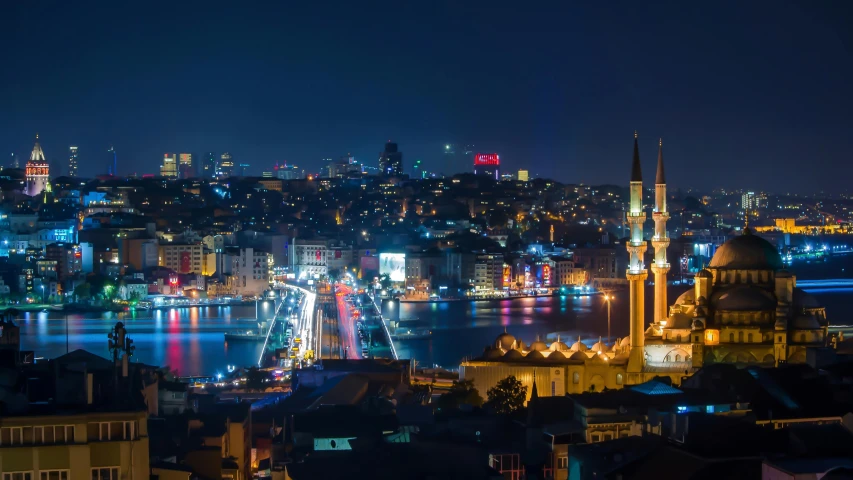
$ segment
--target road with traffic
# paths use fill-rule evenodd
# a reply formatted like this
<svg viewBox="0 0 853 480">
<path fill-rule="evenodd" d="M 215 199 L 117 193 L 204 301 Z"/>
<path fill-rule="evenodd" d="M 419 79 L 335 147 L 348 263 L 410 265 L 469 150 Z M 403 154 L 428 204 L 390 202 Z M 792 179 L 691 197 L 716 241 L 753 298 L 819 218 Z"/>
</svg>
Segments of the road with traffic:
<svg viewBox="0 0 853 480">
<path fill-rule="evenodd" d="M 338 324 L 339 328 L 341 345 L 345 358 L 350 359 L 358 359 L 362 358 L 361 345 L 356 325 L 356 320 L 352 313 L 350 305 L 346 297 L 352 293 L 352 289 L 341 283 L 335 285 L 335 291 L 338 315 Z"/>
</svg>

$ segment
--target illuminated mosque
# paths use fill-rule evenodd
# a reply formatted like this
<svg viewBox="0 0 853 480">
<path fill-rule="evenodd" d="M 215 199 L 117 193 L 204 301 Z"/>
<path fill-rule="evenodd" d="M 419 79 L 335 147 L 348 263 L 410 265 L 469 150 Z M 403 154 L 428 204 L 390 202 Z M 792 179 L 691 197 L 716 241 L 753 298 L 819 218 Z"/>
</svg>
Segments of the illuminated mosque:
<svg viewBox="0 0 853 480">
<path fill-rule="evenodd" d="M 642 203 L 643 189 L 637 137 L 635 132 L 628 219 L 630 236 L 627 246 L 629 261 L 627 273 L 630 308 L 630 335 L 609 345 L 600 340 L 590 347 L 578 339 L 570 346 L 558 339 L 549 345 L 540 341 L 527 344 L 504 331 L 479 358 L 463 361 L 460 367 L 460 379 L 472 380 L 482 395 L 504 377 L 514 375 L 532 390 L 534 375 L 539 396 L 554 396 L 616 388 L 645 382 L 657 376 L 669 377 L 676 385 L 703 365 L 714 363 L 773 366 L 788 362 L 805 363 L 808 351 L 828 347 L 826 311 L 814 298 L 796 286 L 796 278 L 784 269 L 781 257 L 775 247 L 746 228 L 741 235 L 731 239 L 718 248 L 708 267 L 697 274 L 693 288 L 679 296 L 674 305 L 667 307 L 666 275 L 669 270 L 666 254 L 669 239 L 666 225 L 668 218 L 662 144 L 659 148 L 655 186 L 655 203 L 652 215 L 655 227 L 650 243 L 655 253 L 651 269 L 654 279 L 654 319 L 645 319 L 644 285 L 648 275 L 643 259 L 648 243 L 643 237 L 643 225 L 647 219 Z"/>
</svg>

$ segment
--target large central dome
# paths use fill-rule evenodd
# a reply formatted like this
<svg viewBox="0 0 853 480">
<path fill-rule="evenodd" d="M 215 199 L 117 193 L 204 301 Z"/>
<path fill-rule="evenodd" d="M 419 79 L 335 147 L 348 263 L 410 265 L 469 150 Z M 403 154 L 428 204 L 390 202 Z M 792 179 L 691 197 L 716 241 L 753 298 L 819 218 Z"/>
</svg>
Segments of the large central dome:
<svg viewBox="0 0 853 480">
<path fill-rule="evenodd" d="M 784 267 L 781 257 L 777 249 L 769 242 L 745 229 L 743 234 L 724 243 L 715 253 L 709 265 L 710 268 L 748 270 L 780 270 Z"/>
</svg>

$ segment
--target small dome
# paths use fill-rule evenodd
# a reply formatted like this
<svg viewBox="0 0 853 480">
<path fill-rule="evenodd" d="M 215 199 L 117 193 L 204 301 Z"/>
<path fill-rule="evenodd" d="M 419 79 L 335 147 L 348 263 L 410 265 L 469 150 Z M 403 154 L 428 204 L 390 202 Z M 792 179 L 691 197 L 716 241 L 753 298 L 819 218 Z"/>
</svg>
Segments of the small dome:
<svg viewBox="0 0 853 480">
<path fill-rule="evenodd" d="M 713 277 L 712 273 L 708 270 L 707 269 L 703 269 L 695 275 L 695 277 L 702 278 L 713 278 Z"/>
<path fill-rule="evenodd" d="M 686 314 L 680 313 L 676 313 L 667 319 L 666 329 L 690 329 L 692 325 L 693 320 L 692 316 Z"/>
<path fill-rule="evenodd" d="M 517 350 L 510 350 L 505 354 L 503 355 L 503 359 L 509 361 L 521 360 L 524 359 L 524 355 Z"/>
<path fill-rule="evenodd" d="M 540 352 L 542 351 L 535 350 L 531 350 L 525 357 L 526 360 L 531 361 L 543 361 L 545 360 L 545 356 Z"/>
<path fill-rule="evenodd" d="M 571 360 L 578 360 L 585 361 L 589 359 L 589 357 L 585 354 L 579 351 L 575 351 L 569 358 Z"/>
<path fill-rule="evenodd" d="M 817 299 L 800 288 L 793 289 L 792 302 L 795 307 L 811 309 L 809 308 L 821 308 L 822 306 L 817 300 Z"/>
<path fill-rule="evenodd" d="M 585 344 L 581 342 L 580 338 L 571 346 L 571 350 L 574 352 L 583 352 L 589 350 L 589 347 L 585 345 Z"/>
<path fill-rule="evenodd" d="M 621 347 L 629 347 L 630 345 L 630 337 L 625 336 L 621 341 L 620 344 Z"/>
<path fill-rule="evenodd" d="M 505 332 L 496 337 L 495 346 L 502 349 L 507 350 L 512 349 L 516 340 L 514 336 Z"/>
<path fill-rule="evenodd" d="M 529 350 L 534 351 L 545 351 L 549 350 L 547 344 L 541 341 L 537 340 L 530 344 Z"/>
<path fill-rule="evenodd" d="M 801 315 L 794 318 L 792 322 L 789 325 L 792 329 L 803 330 L 821 329 L 822 328 L 817 318 L 813 315 Z"/>
<path fill-rule="evenodd" d="M 695 292 L 693 288 L 684 292 L 676 299 L 675 304 L 678 305 L 693 305 L 695 302 Z"/>
<path fill-rule="evenodd" d="M 558 340 L 552 343 L 549 348 L 552 352 L 568 351 L 570 350 L 568 346 L 564 343 Z"/>
<path fill-rule="evenodd" d="M 547 358 L 550 361 L 561 361 L 566 360 L 566 356 L 560 351 L 552 351 Z"/>
<path fill-rule="evenodd" d="M 717 249 L 709 265 L 709 268 L 749 270 L 783 270 L 783 262 L 777 249 L 769 242 L 745 229 L 743 234 L 729 240 Z"/>
<path fill-rule="evenodd" d="M 484 352 L 482 357 L 485 359 L 499 359 L 503 356 L 503 352 L 500 349 L 496 348 L 487 348 Z"/>
<path fill-rule="evenodd" d="M 760 288 L 748 285 L 740 285 L 734 287 L 723 289 L 715 293 L 712 297 L 712 304 L 715 309 L 725 311 L 764 311 L 775 310 L 776 306 L 776 300 L 767 292 Z"/>
<path fill-rule="evenodd" d="M 592 350 L 596 352 L 604 352 L 608 351 L 608 348 L 606 344 L 602 341 L 601 336 L 599 340 L 599 341 L 592 346 Z"/>
<path fill-rule="evenodd" d="M 515 349 L 521 351 L 526 351 L 529 349 L 521 339 L 516 339 L 516 342 Z"/>
</svg>

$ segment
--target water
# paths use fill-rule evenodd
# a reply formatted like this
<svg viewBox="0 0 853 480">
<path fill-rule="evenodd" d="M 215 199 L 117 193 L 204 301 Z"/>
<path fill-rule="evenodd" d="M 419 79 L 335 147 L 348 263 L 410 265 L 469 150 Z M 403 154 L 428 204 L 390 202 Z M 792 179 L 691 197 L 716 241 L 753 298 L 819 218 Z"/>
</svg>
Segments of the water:
<svg viewBox="0 0 853 480">
<path fill-rule="evenodd" d="M 561 332 L 561 340 L 570 345 L 580 336 L 588 345 L 607 335 L 607 307 L 601 295 L 579 297 L 546 297 L 508 300 L 497 302 L 465 302 L 400 304 L 400 318 L 418 318 L 418 325 L 428 325 L 434 334 L 429 338 L 398 341 L 397 348 L 401 358 L 415 358 L 423 367 L 435 364 L 455 368 L 463 358 L 478 356 L 504 329 L 527 343 L 555 332 Z M 171 367 L 183 375 L 212 374 L 225 370 L 227 365 L 247 366 L 256 364 L 262 347 L 260 343 L 242 342 L 225 343 L 223 333 L 257 328 L 253 323 L 237 320 L 255 317 L 255 306 L 185 308 L 144 312 L 91 314 L 69 316 L 69 346 L 71 351 L 80 348 L 108 358 L 107 334 L 117 321 L 124 321 L 136 347 L 134 361 Z M 22 350 L 35 350 L 36 356 L 50 358 L 64 354 L 66 350 L 65 324 L 64 317 L 55 313 L 22 313 L 17 322 L 21 328 Z M 849 307 L 853 298 L 853 288 L 809 289 L 827 309 L 828 317 L 833 324 L 853 324 L 853 314 Z M 799 278 L 850 278 L 853 274 L 853 255 L 825 264 L 801 264 L 790 268 Z M 611 304 L 612 337 L 622 337 L 628 334 L 628 314 L 627 289 L 614 291 L 615 298 Z M 668 303 L 673 303 L 679 294 L 688 288 L 675 286 L 668 289 Z M 647 317 L 652 313 L 652 286 L 646 292 Z"/>
<path fill-rule="evenodd" d="M 239 319 L 255 319 L 255 306 L 214 306 L 120 313 L 92 313 L 68 316 L 68 350 L 82 349 L 109 358 L 107 334 L 118 321 L 124 322 L 136 349 L 132 360 L 152 365 L 169 366 L 183 375 L 213 374 L 225 371 L 228 365 L 248 366 L 256 364 L 263 344 L 251 342 L 224 342 L 224 333 L 244 330 L 257 329 L 257 324 Z M 66 331 L 65 316 L 52 312 L 22 312 L 16 322 L 21 328 L 22 350 L 34 350 L 36 357 L 54 358 L 66 353 Z"/>
</svg>

